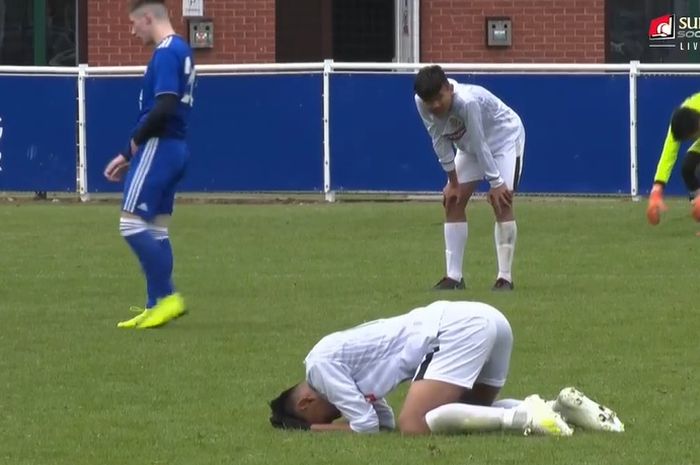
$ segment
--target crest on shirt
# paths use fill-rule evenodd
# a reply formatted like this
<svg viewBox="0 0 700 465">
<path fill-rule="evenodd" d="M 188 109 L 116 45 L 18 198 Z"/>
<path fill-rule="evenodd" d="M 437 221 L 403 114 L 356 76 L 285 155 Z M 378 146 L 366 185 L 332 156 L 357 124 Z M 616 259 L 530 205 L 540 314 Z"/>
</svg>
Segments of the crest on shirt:
<svg viewBox="0 0 700 465">
<path fill-rule="evenodd" d="M 448 118 L 445 135 L 449 140 L 454 141 L 458 140 L 462 138 L 466 132 L 466 128 L 463 121 L 460 119 L 452 116 Z"/>
</svg>

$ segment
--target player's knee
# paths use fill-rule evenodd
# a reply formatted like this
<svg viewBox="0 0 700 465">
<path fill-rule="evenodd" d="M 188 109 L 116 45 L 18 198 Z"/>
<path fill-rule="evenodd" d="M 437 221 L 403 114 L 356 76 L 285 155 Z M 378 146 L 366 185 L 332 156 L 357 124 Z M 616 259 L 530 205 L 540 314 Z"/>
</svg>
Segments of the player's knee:
<svg viewBox="0 0 700 465">
<path fill-rule="evenodd" d="M 162 240 L 169 239 L 169 228 L 168 228 L 171 216 L 172 215 L 162 214 L 154 217 L 154 219 L 148 224 L 148 228 L 153 237 L 157 240 Z"/>
<path fill-rule="evenodd" d="M 119 226 L 121 236 L 126 237 L 141 233 L 148 230 L 148 224 L 142 219 L 136 216 L 126 216 L 122 215 L 120 219 Z"/>
<path fill-rule="evenodd" d="M 398 424 L 398 428 L 401 433 L 405 435 L 414 435 L 429 434 L 430 430 L 425 420 L 424 415 L 417 415 L 413 413 L 407 413 L 403 412 L 399 415 Z"/>
<path fill-rule="evenodd" d="M 682 163 L 681 169 L 681 173 L 684 180 L 684 183 L 689 191 L 694 191 L 700 188 L 700 153 L 691 151 L 688 151 Z"/>
<path fill-rule="evenodd" d="M 154 223 L 148 224 L 148 229 L 152 236 L 157 240 L 162 240 L 169 239 L 169 231 L 167 226 L 160 226 Z"/>
<path fill-rule="evenodd" d="M 492 386 L 481 383 L 476 383 L 472 388 L 465 391 L 460 398 L 460 402 L 473 405 L 486 406 L 491 406 L 498 396 L 500 389 L 499 387 Z"/>
<path fill-rule="evenodd" d="M 171 215 L 165 214 L 160 214 L 155 216 L 152 222 L 155 225 L 159 227 L 163 227 L 167 228 L 169 225 L 171 219 Z"/>
<path fill-rule="evenodd" d="M 467 203 L 468 199 L 463 199 L 465 200 L 446 202 L 448 201 L 443 197 L 443 205 L 446 215 L 449 217 L 453 215 L 463 215 L 466 208 Z"/>
</svg>

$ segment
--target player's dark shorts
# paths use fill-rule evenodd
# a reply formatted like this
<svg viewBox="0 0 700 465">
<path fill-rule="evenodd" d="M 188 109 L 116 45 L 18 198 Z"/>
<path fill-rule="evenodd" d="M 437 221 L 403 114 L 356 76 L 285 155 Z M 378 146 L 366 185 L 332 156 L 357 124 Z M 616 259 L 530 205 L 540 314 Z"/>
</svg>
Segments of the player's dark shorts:
<svg viewBox="0 0 700 465">
<path fill-rule="evenodd" d="M 147 221 L 152 220 L 156 215 L 172 214 L 176 189 L 184 175 L 189 155 L 185 141 L 180 139 L 152 138 L 142 145 L 132 159 L 125 181 L 122 210 L 137 215 Z"/>
</svg>

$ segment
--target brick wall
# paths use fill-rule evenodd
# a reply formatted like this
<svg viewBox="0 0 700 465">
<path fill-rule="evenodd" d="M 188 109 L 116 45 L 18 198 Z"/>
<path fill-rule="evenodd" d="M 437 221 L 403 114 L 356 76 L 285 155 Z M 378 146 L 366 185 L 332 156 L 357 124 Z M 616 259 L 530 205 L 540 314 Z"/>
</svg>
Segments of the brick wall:
<svg viewBox="0 0 700 465">
<path fill-rule="evenodd" d="M 211 50 L 196 50 L 195 55 L 196 63 L 238 63 L 275 62 L 275 45 L 274 0 L 204 0 L 205 15 L 214 20 L 215 48 Z M 131 36 L 128 15 L 128 0 L 88 0 L 88 62 L 92 65 L 107 65 L 111 66 L 141 64 L 145 64 L 152 53 L 151 49 L 143 46 L 139 39 Z M 178 33 L 186 35 L 186 21 L 182 19 L 182 0 L 168 0 L 173 24 Z"/>
<path fill-rule="evenodd" d="M 605 21 L 605 0 L 421 0 L 421 61 L 428 62 L 558 62 L 601 63 L 605 61 L 604 27 Z M 513 23 L 513 45 L 506 49 L 492 49 L 485 46 L 485 20 L 486 16 L 509 16 Z"/>
<path fill-rule="evenodd" d="M 421 0 L 421 61 L 429 62 L 605 62 L 604 19 L 605 0 Z M 205 0 L 205 16 L 213 18 L 215 33 L 215 49 L 196 52 L 196 62 L 201 63 L 246 63 L 275 61 L 275 0 Z M 88 0 L 88 60 L 91 65 L 115 65 L 144 64 L 152 52 L 130 34 L 126 0 Z M 485 44 L 485 16 L 510 16 L 513 22 L 513 46 L 505 50 L 487 48 Z M 174 26 L 179 33 L 185 34 L 186 23 L 181 17 L 182 0 L 169 0 Z"/>
</svg>

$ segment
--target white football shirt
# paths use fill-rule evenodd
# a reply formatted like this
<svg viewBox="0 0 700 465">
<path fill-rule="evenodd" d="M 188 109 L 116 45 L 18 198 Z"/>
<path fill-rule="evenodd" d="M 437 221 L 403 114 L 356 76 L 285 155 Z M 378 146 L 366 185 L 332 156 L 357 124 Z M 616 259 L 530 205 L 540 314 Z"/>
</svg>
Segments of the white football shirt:
<svg viewBox="0 0 700 465">
<path fill-rule="evenodd" d="M 454 87 L 453 103 L 448 113 L 441 117 L 431 114 L 419 96 L 415 94 L 415 103 L 425 126 L 431 137 L 434 149 L 444 170 L 448 172 L 455 169 L 455 155 L 453 146 L 461 151 L 474 156 L 484 171 L 486 180 L 494 187 L 501 186 L 504 182 L 492 155 L 514 142 L 520 134 L 522 123 L 518 115 L 497 97 L 482 86 L 459 83 L 449 78 L 449 81 Z"/>
<path fill-rule="evenodd" d="M 412 379 L 425 356 L 437 346 L 437 336 L 444 311 L 451 306 L 459 306 L 465 313 L 465 318 L 469 318 L 472 307 L 474 317 L 480 317 L 484 304 L 478 303 L 437 301 L 425 307 L 417 308 L 406 314 L 391 318 L 375 320 L 347 330 L 333 333 L 320 340 L 313 348 L 305 359 L 307 382 L 320 394 L 337 407 L 355 432 L 378 432 L 380 427 L 394 428 L 394 414 L 383 398 L 403 381 Z"/>
</svg>

